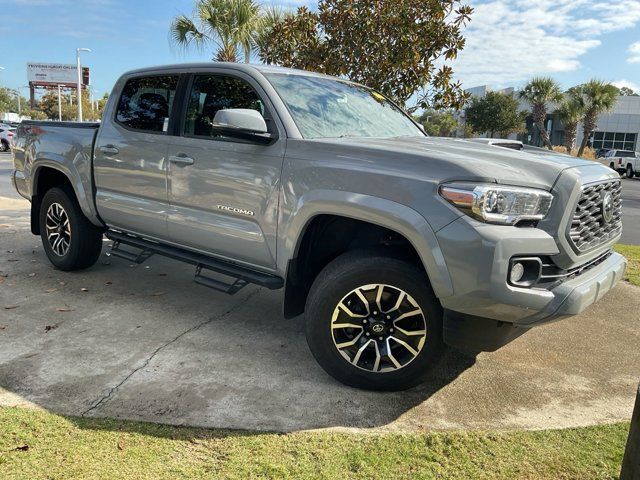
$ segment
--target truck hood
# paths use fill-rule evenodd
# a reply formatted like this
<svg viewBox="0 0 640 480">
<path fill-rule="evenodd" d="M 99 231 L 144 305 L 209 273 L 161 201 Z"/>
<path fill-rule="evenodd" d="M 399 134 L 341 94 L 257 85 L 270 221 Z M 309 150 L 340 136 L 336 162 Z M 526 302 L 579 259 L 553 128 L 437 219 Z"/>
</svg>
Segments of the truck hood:
<svg viewBox="0 0 640 480">
<path fill-rule="evenodd" d="M 607 168 L 595 162 L 549 151 L 532 153 L 460 139 L 431 137 L 395 137 L 393 138 L 346 138 L 313 140 L 326 144 L 325 148 L 330 151 L 335 147 L 343 159 L 358 159 L 369 163 L 373 162 L 386 169 L 392 168 L 402 170 L 405 174 L 432 178 L 439 182 L 455 180 L 481 180 L 513 185 L 530 186 L 550 190 L 561 172 L 565 169 L 591 165 L 595 168 Z"/>
</svg>

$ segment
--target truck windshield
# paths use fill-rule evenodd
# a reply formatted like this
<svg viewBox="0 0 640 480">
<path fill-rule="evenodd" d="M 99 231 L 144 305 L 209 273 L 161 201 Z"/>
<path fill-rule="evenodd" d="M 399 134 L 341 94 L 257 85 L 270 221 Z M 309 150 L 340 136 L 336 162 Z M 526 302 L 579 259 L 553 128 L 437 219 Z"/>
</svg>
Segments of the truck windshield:
<svg viewBox="0 0 640 480">
<path fill-rule="evenodd" d="M 405 114 L 382 95 L 370 89 L 344 81 L 326 78 L 292 74 L 266 73 L 265 75 L 274 87 L 289 110 L 303 138 L 375 137 L 426 136 Z"/>
</svg>

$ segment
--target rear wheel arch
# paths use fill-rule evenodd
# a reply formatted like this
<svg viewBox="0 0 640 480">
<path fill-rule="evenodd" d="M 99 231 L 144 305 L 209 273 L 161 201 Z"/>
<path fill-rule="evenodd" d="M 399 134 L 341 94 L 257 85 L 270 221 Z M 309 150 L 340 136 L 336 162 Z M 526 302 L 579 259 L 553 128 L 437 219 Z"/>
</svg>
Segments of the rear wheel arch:
<svg viewBox="0 0 640 480">
<path fill-rule="evenodd" d="M 34 171 L 32 189 L 31 212 L 31 232 L 35 235 L 40 235 L 40 226 L 39 217 L 42 200 L 47 191 L 55 187 L 67 187 L 76 193 L 72 183 L 68 176 L 60 170 L 49 166 L 40 166 Z"/>
</svg>

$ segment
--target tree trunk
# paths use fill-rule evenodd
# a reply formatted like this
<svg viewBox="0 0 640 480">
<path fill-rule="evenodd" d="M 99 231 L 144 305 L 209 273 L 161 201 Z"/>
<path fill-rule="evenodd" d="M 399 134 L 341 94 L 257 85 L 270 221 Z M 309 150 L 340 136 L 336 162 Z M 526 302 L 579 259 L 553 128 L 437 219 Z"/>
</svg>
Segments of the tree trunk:
<svg viewBox="0 0 640 480">
<path fill-rule="evenodd" d="M 543 142 L 544 146 L 550 150 L 552 150 L 552 146 L 550 140 L 550 136 L 545 127 L 546 113 L 546 108 L 545 104 L 534 104 L 532 107 L 533 120 L 541 135 Z"/>
<path fill-rule="evenodd" d="M 565 145 L 568 154 L 571 154 L 576 137 L 577 129 L 577 122 L 566 122 L 565 125 Z"/>
<path fill-rule="evenodd" d="M 237 50 L 235 45 L 223 45 L 218 51 L 215 57 L 217 61 L 224 62 L 237 62 Z"/>
<path fill-rule="evenodd" d="M 588 143 L 589 138 L 592 133 L 596 127 L 596 122 L 597 116 L 596 112 L 588 111 L 585 114 L 583 122 L 583 137 L 580 148 L 578 152 L 578 157 L 581 157 Z"/>
</svg>

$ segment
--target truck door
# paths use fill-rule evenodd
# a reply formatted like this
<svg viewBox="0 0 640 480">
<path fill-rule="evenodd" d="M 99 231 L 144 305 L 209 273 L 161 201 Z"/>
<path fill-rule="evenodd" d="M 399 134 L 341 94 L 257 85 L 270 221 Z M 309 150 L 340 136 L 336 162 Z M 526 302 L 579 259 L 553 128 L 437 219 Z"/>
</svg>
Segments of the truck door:
<svg viewBox="0 0 640 480">
<path fill-rule="evenodd" d="M 167 176 L 168 126 L 180 75 L 157 74 L 124 78 L 113 90 L 121 94 L 110 110 L 105 113 L 96 141 L 94 165 L 97 210 L 101 217 L 110 227 L 162 240 L 167 240 L 166 214 L 168 207 Z"/>
<path fill-rule="evenodd" d="M 227 73 L 193 73 L 187 89 L 180 136 L 172 137 L 169 149 L 169 210 L 167 220 L 171 241 L 191 249 L 240 262 L 247 265 L 269 270 L 275 269 L 278 202 L 281 171 L 286 141 L 283 128 L 272 114 L 274 110 L 267 97 L 256 82 L 249 75 L 231 70 Z M 270 133 L 279 137 L 269 146 L 223 136 L 212 123 L 217 111 L 230 108 L 256 109 L 265 119 Z"/>
</svg>

